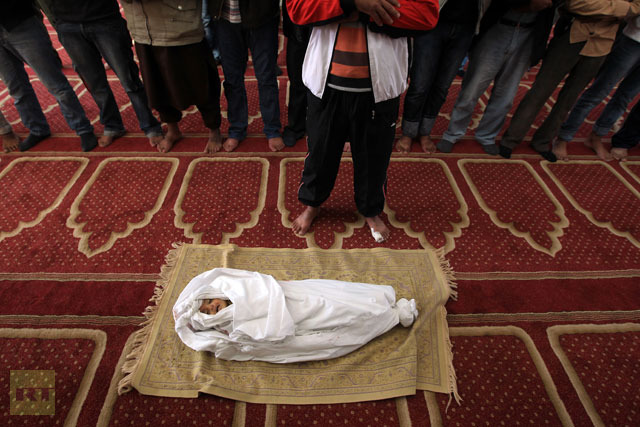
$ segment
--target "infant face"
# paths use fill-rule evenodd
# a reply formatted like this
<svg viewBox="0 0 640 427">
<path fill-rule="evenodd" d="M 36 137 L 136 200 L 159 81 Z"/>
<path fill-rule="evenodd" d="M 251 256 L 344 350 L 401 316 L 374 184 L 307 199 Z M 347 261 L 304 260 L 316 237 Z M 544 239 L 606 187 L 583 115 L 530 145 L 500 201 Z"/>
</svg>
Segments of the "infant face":
<svg viewBox="0 0 640 427">
<path fill-rule="evenodd" d="M 198 311 L 211 315 L 214 315 L 229 305 L 229 301 L 215 298 L 217 299 L 204 299 Z"/>
</svg>

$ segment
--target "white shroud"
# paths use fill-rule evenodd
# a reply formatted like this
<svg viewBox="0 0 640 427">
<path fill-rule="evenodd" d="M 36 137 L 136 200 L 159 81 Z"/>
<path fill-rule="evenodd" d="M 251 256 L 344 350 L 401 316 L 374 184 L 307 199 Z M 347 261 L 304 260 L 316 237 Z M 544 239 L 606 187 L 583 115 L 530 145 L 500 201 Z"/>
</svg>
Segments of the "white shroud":
<svg viewBox="0 0 640 427">
<path fill-rule="evenodd" d="M 217 358 L 236 361 L 256 360 L 278 363 L 331 359 L 351 352 L 400 323 L 409 327 L 418 314 L 414 300 L 399 299 L 396 303 L 394 289 L 389 286 L 326 280 L 276 281 L 272 276 L 250 271 L 225 268 L 217 268 L 193 278 L 182 292 L 173 308 L 176 332 L 185 344 L 194 350 L 213 352 Z M 227 299 L 233 303 L 214 315 L 209 315 L 199 311 L 202 300 L 214 298 Z"/>
</svg>

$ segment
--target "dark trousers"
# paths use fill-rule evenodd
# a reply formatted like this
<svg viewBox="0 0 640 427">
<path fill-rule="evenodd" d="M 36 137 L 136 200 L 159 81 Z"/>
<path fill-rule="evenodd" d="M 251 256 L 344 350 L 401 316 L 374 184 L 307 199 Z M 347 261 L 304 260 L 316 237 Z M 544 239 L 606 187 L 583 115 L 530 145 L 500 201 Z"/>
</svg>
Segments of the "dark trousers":
<svg viewBox="0 0 640 427">
<path fill-rule="evenodd" d="M 306 29 L 305 35 L 303 33 L 300 41 L 297 37 L 289 37 L 287 41 L 286 56 L 287 72 L 289 80 L 288 123 L 284 130 L 285 134 L 292 132 L 296 140 L 302 138 L 305 133 L 305 127 L 307 103 L 307 90 L 302 79 L 302 68 L 309 38 L 310 32 Z"/>
<path fill-rule="evenodd" d="M 298 194 L 299 201 L 308 206 L 318 207 L 328 198 L 334 186 L 338 172 L 345 142 L 350 141 L 353 162 L 355 203 L 359 212 L 366 217 L 372 217 L 381 213 L 384 207 L 387 172 L 395 134 L 399 105 L 399 97 L 375 104 L 372 92 L 359 93 L 339 91 L 327 87 L 321 100 L 308 92 L 308 113 L 307 128 L 309 152 L 305 161 L 301 184 Z"/>
<path fill-rule="evenodd" d="M 612 138 L 612 147 L 630 149 L 637 145 L 640 140 L 640 101 L 634 107 L 626 119 L 622 129 L 615 134 Z"/>
<path fill-rule="evenodd" d="M 509 127 L 502 138 L 501 145 L 513 149 L 522 141 L 544 105 L 561 82 L 565 79 L 563 87 L 551 111 L 533 137 L 531 143 L 532 148 L 539 152 L 551 151 L 551 143 L 558 133 L 562 124 L 584 88 L 596 75 L 606 56 L 596 57 L 590 57 L 579 55 L 585 42 L 571 44 L 569 30 L 560 36 L 553 39 L 546 53 L 535 81 L 531 89 L 521 101 L 512 119 Z"/>
</svg>

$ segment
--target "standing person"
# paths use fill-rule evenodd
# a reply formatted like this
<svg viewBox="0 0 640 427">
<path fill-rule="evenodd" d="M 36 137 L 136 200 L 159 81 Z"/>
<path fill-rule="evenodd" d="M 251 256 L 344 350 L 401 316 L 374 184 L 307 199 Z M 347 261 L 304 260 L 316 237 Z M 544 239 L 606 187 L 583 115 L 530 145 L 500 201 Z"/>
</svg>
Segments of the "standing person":
<svg viewBox="0 0 640 427">
<path fill-rule="evenodd" d="M 475 139 L 487 154 L 498 155 L 498 149 L 495 140 L 513 103 L 521 79 L 528 68 L 537 64 L 542 57 L 553 21 L 555 11 L 550 0 L 494 0 L 486 14 L 482 23 L 481 35 L 469 54 L 469 64 L 446 131 L 437 146 L 439 151 L 447 153 L 451 152 L 455 143 L 465 134 L 478 100 L 493 81 L 493 87 L 488 105 L 475 132 Z"/>
<path fill-rule="evenodd" d="M 551 111 L 532 137 L 531 147 L 547 160 L 554 163 L 557 159 L 556 153 L 551 151 L 552 143 L 571 108 L 584 88 L 595 76 L 611 49 L 621 19 L 638 15 L 640 11 L 640 0 L 629 2 L 625 0 L 568 0 L 564 6 L 571 15 L 565 14 L 555 26 L 554 36 L 545 55 L 533 86 L 521 101 L 501 142 L 500 153 L 504 158 L 509 158 L 513 150 L 524 138 L 542 107 L 564 79 L 564 84 Z"/>
<path fill-rule="evenodd" d="M 280 13 L 280 0 L 262 0 L 258 1 L 242 0 L 223 0 L 221 19 L 217 23 L 218 36 L 224 79 L 224 90 L 228 105 L 229 136 L 224 144 L 225 151 L 233 151 L 246 138 L 248 123 L 248 103 L 244 78 L 248 60 L 248 49 L 251 53 L 255 72 L 258 83 L 260 110 L 264 124 L 264 132 L 268 140 L 268 146 L 273 151 L 278 151 L 285 147 L 281 134 L 279 95 L 277 77 L 278 29 Z"/>
<path fill-rule="evenodd" d="M 309 39 L 311 32 L 311 28 L 294 24 L 290 18 L 286 6 L 286 0 L 282 1 L 283 33 L 287 39 L 286 54 L 287 73 L 289 78 L 288 115 L 288 123 L 283 132 L 283 140 L 285 145 L 290 147 L 295 145 L 298 140 L 304 137 L 306 133 L 306 112 L 307 108 L 306 95 L 306 88 L 302 79 L 302 69 L 305 55 Z"/>
<path fill-rule="evenodd" d="M 329 196 L 335 183 L 345 141 L 350 140 L 354 171 L 354 190 L 357 209 L 365 218 L 375 240 L 380 243 L 389 237 L 390 231 L 379 215 L 384 208 L 387 171 L 395 137 L 395 128 L 399 106 L 399 98 L 407 86 L 409 52 L 407 38 L 402 35 L 407 30 L 424 31 L 435 27 L 438 15 L 438 1 L 384 0 L 327 1 L 319 2 L 311 0 L 287 0 L 287 7 L 293 22 L 300 25 L 314 25 L 306 55 L 303 70 L 303 80 L 309 91 L 307 116 L 308 150 L 297 199 L 307 207 L 293 222 L 293 232 L 302 236 L 308 231 L 322 204 Z"/>
<path fill-rule="evenodd" d="M 607 161 L 611 160 L 611 155 L 602 143 L 601 138 L 609 132 L 615 123 L 640 91 L 640 16 L 630 20 L 614 44 L 613 48 L 591 86 L 582 95 L 572 110 L 567 120 L 563 123 L 558 136 L 558 140 L 554 147 L 554 152 L 559 159 L 568 160 L 566 145 L 570 142 L 593 108 L 605 99 L 616 85 L 619 86 L 597 120 L 585 144 L 590 148 L 603 160 Z"/>
<path fill-rule="evenodd" d="M 104 127 L 104 135 L 98 139 L 98 144 L 103 147 L 110 145 L 113 141 L 126 133 L 120 112 L 113 93 L 109 85 L 103 63 L 103 58 L 117 76 L 129 98 L 142 130 L 148 138 L 152 146 L 157 146 L 162 140 L 162 130 L 160 124 L 153 115 L 148 105 L 144 87 L 139 77 L 139 70 L 134 60 L 131 48 L 132 43 L 125 21 L 121 16 L 117 0 L 94 0 L 90 2 L 78 2 L 74 0 L 40 0 L 41 4 L 46 3 L 60 41 L 71 59 L 75 70 L 81 78 L 98 106 L 100 111 L 100 120 Z"/>
<path fill-rule="evenodd" d="M 6 119 L 4 115 L 0 111 L 0 136 L 2 140 L 3 151 L 6 153 L 14 151 L 18 149 L 20 140 L 18 136 L 14 133 L 10 124 Z"/>
<path fill-rule="evenodd" d="M 612 138 L 612 145 L 611 154 L 613 158 L 622 161 L 627 161 L 628 150 L 637 145 L 640 141 L 640 101 L 633 108 L 625 121 L 623 126 Z"/>
<path fill-rule="evenodd" d="M 183 137 L 178 124 L 182 117 L 182 111 L 192 105 L 196 105 L 209 132 L 204 152 L 211 155 L 222 148 L 222 140 L 220 132 L 221 116 L 219 99 L 220 95 L 220 83 L 217 68 L 210 49 L 204 38 L 204 32 L 202 20 L 202 0 L 123 0 L 122 4 L 140 64 L 143 79 L 150 106 L 158 111 L 161 121 L 167 123 L 167 132 L 157 147 L 160 152 L 167 152 Z"/>
<path fill-rule="evenodd" d="M 492 0 L 448 0 L 441 9 L 437 25 L 433 30 L 414 37 L 413 60 L 411 67 L 409 85 L 404 101 L 402 124 L 402 135 L 396 144 L 396 150 L 405 153 L 410 152 L 413 140 L 418 137 L 423 153 L 434 153 L 436 148 L 430 137 L 431 131 L 457 72 L 469 49 L 474 35 L 479 31 L 482 17 Z"/>
<path fill-rule="evenodd" d="M 47 31 L 42 21 L 42 16 L 32 0 L 6 0 L 0 3 L 0 77 L 7 87 L 24 125 L 29 129 L 30 133 L 18 146 L 21 151 L 28 150 L 51 135 L 51 131 L 24 67 L 25 63 L 33 69 L 44 86 L 54 96 L 67 123 L 80 137 L 82 151 L 89 151 L 96 147 L 97 141 L 93 128 L 76 94 L 63 73 L 60 59 L 52 45 Z"/>
</svg>

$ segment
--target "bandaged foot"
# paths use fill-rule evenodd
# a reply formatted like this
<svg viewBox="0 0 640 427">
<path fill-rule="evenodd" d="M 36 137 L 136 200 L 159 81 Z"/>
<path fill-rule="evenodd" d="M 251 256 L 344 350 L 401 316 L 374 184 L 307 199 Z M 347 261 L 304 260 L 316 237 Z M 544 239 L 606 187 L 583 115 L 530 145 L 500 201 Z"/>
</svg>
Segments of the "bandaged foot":
<svg viewBox="0 0 640 427">
<path fill-rule="evenodd" d="M 378 215 L 372 217 L 365 217 L 366 221 L 370 228 L 372 236 L 377 243 L 381 243 L 385 241 L 389 238 L 390 234 L 390 230 L 388 228 Z"/>
<path fill-rule="evenodd" d="M 416 307 L 415 299 L 408 300 L 404 298 L 400 298 L 396 303 L 395 309 L 397 310 L 400 322 L 404 327 L 408 327 L 412 325 L 418 315 L 418 311 Z"/>
</svg>

